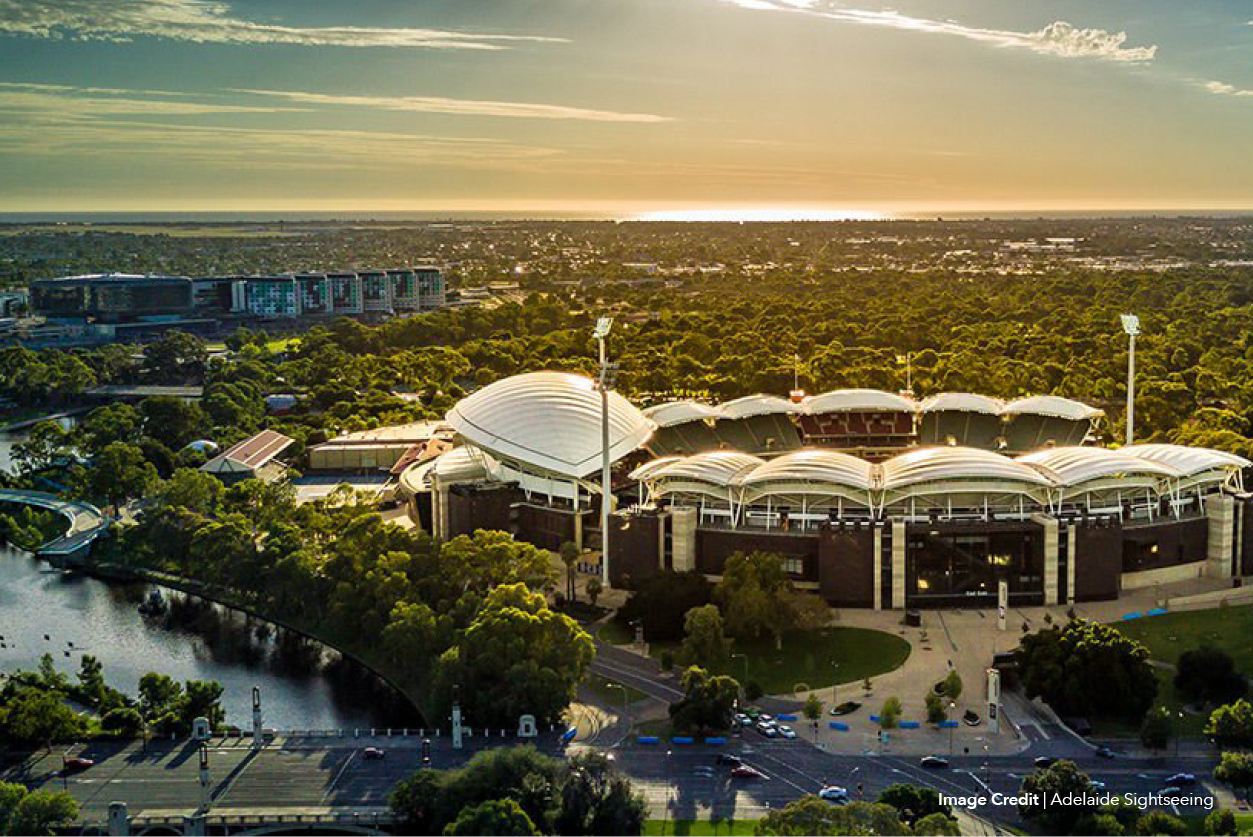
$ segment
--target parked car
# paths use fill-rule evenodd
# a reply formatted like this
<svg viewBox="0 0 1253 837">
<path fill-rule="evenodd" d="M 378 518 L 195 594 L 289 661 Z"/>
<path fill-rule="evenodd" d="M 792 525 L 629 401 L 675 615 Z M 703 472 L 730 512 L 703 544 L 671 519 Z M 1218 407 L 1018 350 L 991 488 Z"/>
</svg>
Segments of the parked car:
<svg viewBox="0 0 1253 837">
<path fill-rule="evenodd" d="M 949 767 L 949 760 L 935 755 L 930 755 L 922 758 L 919 763 L 921 767 L 931 769 L 944 769 Z"/>
<path fill-rule="evenodd" d="M 69 757 L 64 760 L 64 766 L 66 770 L 83 770 L 94 766 L 95 762 L 89 758 L 78 756 L 80 757 Z"/>
<path fill-rule="evenodd" d="M 1089 782 L 1090 789 L 1094 791 L 1101 792 L 1106 790 L 1107 786 L 1105 782 L 1099 780 L 1091 779 Z"/>
<path fill-rule="evenodd" d="M 779 734 L 786 739 L 795 739 L 797 735 L 794 729 L 788 725 L 779 725 L 777 728 Z"/>
<path fill-rule="evenodd" d="M 743 763 L 742 759 L 736 755 L 728 753 L 719 753 L 716 758 L 716 764 L 725 765 L 733 767 L 742 765 Z"/>
<path fill-rule="evenodd" d="M 735 723 L 741 727 L 750 726 L 754 723 L 750 717 L 746 714 L 742 713 L 736 713 L 734 717 Z"/>
<path fill-rule="evenodd" d="M 768 738 L 773 738 L 778 737 L 779 732 L 775 725 L 769 723 L 759 722 L 756 727 L 759 733 Z"/>
<path fill-rule="evenodd" d="M 1112 749 L 1107 746 L 1100 746 L 1093 752 L 1097 757 L 1105 759 L 1113 759 L 1116 757 L 1116 753 Z"/>
<path fill-rule="evenodd" d="M 385 756 L 385 751 L 379 748 L 370 746 L 372 747 L 366 747 L 362 752 L 363 759 L 368 760 L 382 760 Z"/>
<path fill-rule="evenodd" d="M 775 720 L 771 714 L 762 712 L 757 717 L 758 722 L 765 722 L 769 723 Z"/>
<path fill-rule="evenodd" d="M 746 764 L 742 764 L 735 767 L 730 771 L 730 775 L 735 778 L 746 779 L 762 779 L 767 778 L 762 772 Z"/>
<path fill-rule="evenodd" d="M 850 798 L 848 792 L 845 788 L 838 786 L 830 786 L 822 788 L 818 793 L 818 796 L 826 801 L 841 804 L 849 802 Z"/>
<path fill-rule="evenodd" d="M 1193 785 L 1197 782 L 1194 774 L 1181 772 L 1166 778 L 1165 782 L 1167 786 L 1175 786 L 1179 787 Z"/>
<path fill-rule="evenodd" d="M 1033 762 L 1036 768 L 1044 769 L 1050 767 L 1055 764 L 1058 760 L 1057 758 L 1049 756 L 1040 756 L 1035 758 Z"/>
</svg>

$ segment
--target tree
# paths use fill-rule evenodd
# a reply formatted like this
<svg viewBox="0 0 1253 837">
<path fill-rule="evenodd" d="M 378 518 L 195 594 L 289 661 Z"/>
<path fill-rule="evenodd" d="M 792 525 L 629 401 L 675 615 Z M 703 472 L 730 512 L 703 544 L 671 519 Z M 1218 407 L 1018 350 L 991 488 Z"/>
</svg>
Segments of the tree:
<svg viewBox="0 0 1253 837">
<path fill-rule="evenodd" d="M 1208 814 L 1204 821 L 1204 834 L 1216 837 L 1230 835 L 1235 835 L 1239 833 L 1237 822 L 1233 812 L 1228 809 L 1218 809 Z"/>
<path fill-rule="evenodd" d="M 1185 835 L 1189 832 L 1187 825 L 1181 818 L 1159 811 L 1152 811 L 1142 816 L 1136 823 L 1136 834 L 1148 837 L 1152 835 Z"/>
<path fill-rule="evenodd" d="M 721 580 L 714 591 L 714 598 L 720 606 L 730 634 L 736 637 L 758 637 L 765 633 L 771 633 L 780 649 L 783 635 L 788 631 L 817 627 L 829 619 L 829 608 L 817 597 L 796 591 L 783 566 L 783 558 L 778 555 L 760 552 L 736 552 L 727 559 Z"/>
<path fill-rule="evenodd" d="M 611 757 L 599 752 L 584 752 L 571 757 L 560 793 L 560 808 L 555 820 L 555 833 L 598 835 L 637 835 L 641 833 L 647 813 L 647 806 L 643 796 L 635 791 L 629 780 L 617 771 Z"/>
<path fill-rule="evenodd" d="M 169 676 L 158 672 L 149 672 L 141 677 L 138 686 L 140 708 L 145 718 L 152 719 L 171 711 L 177 712 L 181 707 L 184 698 L 183 687 Z"/>
<path fill-rule="evenodd" d="M 938 813 L 933 813 L 919 819 L 913 826 L 913 834 L 917 837 L 957 837 L 962 833 L 957 819 L 949 815 Z"/>
<path fill-rule="evenodd" d="M 211 475 L 192 468 L 178 468 L 162 486 L 159 492 L 159 500 L 164 506 L 181 507 L 205 515 L 211 514 L 218 508 L 224 489 L 221 481 Z"/>
<path fill-rule="evenodd" d="M 39 471 L 50 467 L 71 451 L 72 435 L 53 420 L 44 420 L 35 425 L 27 435 L 25 440 L 12 448 L 11 457 L 22 473 L 27 474 Z"/>
<path fill-rule="evenodd" d="M 1179 693 L 1189 700 L 1202 703 L 1226 704 L 1245 696 L 1248 690 L 1248 682 L 1236 669 L 1233 659 L 1223 650 L 1210 646 L 1202 646 L 1182 653 L 1177 662 L 1174 686 Z"/>
<path fill-rule="evenodd" d="M 895 695 L 887 698 L 879 714 L 879 724 L 882 729 L 892 729 L 896 727 L 902 713 L 902 708 L 901 701 Z"/>
<path fill-rule="evenodd" d="M 928 690 L 924 698 L 927 719 L 928 723 L 938 724 L 948 719 L 943 699 L 932 691 Z"/>
<path fill-rule="evenodd" d="M 144 367 L 147 375 L 153 382 L 176 384 L 199 380 L 203 374 L 208 356 L 204 343 L 200 338 L 186 332 L 171 330 L 146 346 L 144 352 Z"/>
<path fill-rule="evenodd" d="M 877 802 L 889 805 L 897 810 L 903 822 L 912 826 L 919 820 L 930 815 L 939 814 L 947 818 L 951 813 L 951 807 L 941 803 L 938 792 L 931 788 L 904 783 L 898 783 L 888 787 L 879 795 Z"/>
<path fill-rule="evenodd" d="M 599 576 L 591 576 L 588 580 L 585 586 L 585 592 L 587 593 L 589 601 L 592 607 L 596 607 L 596 602 L 603 591 L 604 587 L 602 582 Z"/>
<path fill-rule="evenodd" d="M 1015 654 L 1021 681 L 1028 697 L 1041 697 L 1058 713 L 1064 715 L 1124 717 L 1139 720 L 1152 704 L 1157 692 L 1157 681 L 1148 662 L 1149 655 L 1146 647 L 1107 625 L 1075 619 L 1062 628 L 1052 627 L 1024 635 Z"/>
<path fill-rule="evenodd" d="M 669 711 L 674 727 L 679 730 L 698 732 L 727 730 L 731 725 L 739 692 L 739 684 L 730 676 L 710 676 L 707 670 L 693 665 L 680 676 L 680 686 L 684 692 L 684 698 L 670 705 Z"/>
<path fill-rule="evenodd" d="M 644 640 L 652 642 L 682 639 L 684 632 L 686 615 L 691 609 L 708 604 L 712 601 L 713 586 L 703 574 L 692 570 L 682 572 L 666 571 L 650 576 L 639 582 L 637 590 L 619 611 L 616 619 L 623 624 L 642 623 Z"/>
<path fill-rule="evenodd" d="M 730 658 L 731 642 L 725 635 L 722 616 L 716 605 L 709 604 L 701 607 L 694 608 L 685 615 L 685 638 L 679 652 L 679 658 L 685 665 L 697 665 L 707 667 L 721 667 Z"/>
<path fill-rule="evenodd" d="M 803 713 L 807 720 L 817 726 L 817 722 L 822 718 L 823 702 L 811 691 L 802 708 Z"/>
<path fill-rule="evenodd" d="M 12 834 L 8 827 L 8 822 L 17 805 L 30 791 L 25 785 L 0 781 L 0 834 Z"/>
<path fill-rule="evenodd" d="M 86 654 L 81 658 L 79 676 L 79 691 L 85 703 L 94 708 L 98 708 L 107 694 L 107 688 L 103 674 L 103 668 L 98 658 L 90 654 Z"/>
<path fill-rule="evenodd" d="M 568 601 L 574 601 L 576 592 L 576 568 L 580 555 L 580 550 L 575 543 L 567 541 L 560 544 L 559 556 L 566 570 L 566 597 Z"/>
<path fill-rule="evenodd" d="M 1253 785 L 1253 754 L 1242 752 L 1224 752 L 1221 757 L 1220 764 L 1214 769 L 1214 779 L 1229 785 L 1235 790 L 1241 791 L 1248 802 L 1249 790 Z"/>
<path fill-rule="evenodd" d="M 26 794 L 17 803 L 7 818 L 5 833 L 17 835 L 51 835 L 72 824 L 79 817 L 79 805 L 68 792 L 61 791 L 37 790 Z"/>
<path fill-rule="evenodd" d="M 115 442 L 134 442 L 140 435 L 141 416 L 133 406 L 123 403 L 113 403 L 96 408 L 86 415 L 74 429 L 73 434 L 83 449 L 93 455 L 99 453 L 108 445 Z"/>
<path fill-rule="evenodd" d="M 1146 713 L 1140 729 L 1140 740 L 1143 746 L 1151 750 L 1160 751 L 1165 749 L 1174 733 L 1174 726 L 1172 714 L 1164 707 L 1158 707 Z"/>
<path fill-rule="evenodd" d="M 132 738 L 138 736 L 143 730 L 143 719 L 138 710 L 130 707 L 119 707 L 111 710 L 104 715 L 101 720 L 101 729 L 124 738 Z"/>
<path fill-rule="evenodd" d="M 64 701 L 60 693 L 27 688 L 17 690 L 0 712 L 0 730 L 6 740 L 20 744 L 44 744 L 50 751 L 53 742 L 71 740 L 82 734 L 85 722 Z"/>
<path fill-rule="evenodd" d="M 155 468 L 146 461 L 140 448 L 135 445 L 116 441 L 106 446 L 92 462 L 88 478 L 88 489 L 93 496 L 101 498 L 110 504 L 116 506 L 133 497 L 143 496 L 159 480 Z"/>
<path fill-rule="evenodd" d="M 542 723 L 555 723 L 573 698 L 577 684 L 583 679 L 595 653 L 591 638 L 569 617 L 549 609 L 542 593 L 532 593 L 524 583 L 504 584 L 490 591 L 459 641 L 441 656 L 438 665 L 442 699 L 446 707 L 451 702 L 454 685 L 459 686 L 461 704 L 476 725 L 507 726 L 516 724 L 520 714 L 533 714 Z"/>
<path fill-rule="evenodd" d="M 203 410 L 195 403 L 171 396 L 160 395 L 144 399 L 139 405 L 139 411 L 143 419 L 144 433 L 173 450 L 177 450 L 200 437 L 206 418 Z"/>
<path fill-rule="evenodd" d="M 806 796 L 788 803 L 784 808 L 773 811 L 758 822 L 754 833 L 758 835 L 783 835 L 800 837 L 804 835 L 834 835 L 909 834 L 909 828 L 900 821 L 896 809 L 884 804 L 858 802 L 840 806 L 833 806 L 815 796 Z"/>
<path fill-rule="evenodd" d="M 962 680 L 956 669 L 951 669 L 943 681 L 942 693 L 950 701 L 956 703 L 959 699 L 963 690 L 963 685 Z"/>
<path fill-rule="evenodd" d="M 211 730 L 219 728 L 225 720 L 225 714 L 220 702 L 223 694 L 223 686 L 216 681 L 187 680 L 184 685 L 184 693 L 183 704 L 180 709 L 180 716 L 186 728 L 190 729 L 194 720 L 199 717 L 207 718 Z"/>
<path fill-rule="evenodd" d="M 443 834 L 448 835 L 522 835 L 526 836 L 539 834 L 530 818 L 512 798 L 488 801 L 462 810 L 454 822 L 445 827 Z"/>
<path fill-rule="evenodd" d="M 1025 818 L 1035 821 L 1048 834 L 1073 834 L 1075 823 L 1094 812 L 1094 806 L 1083 803 L 1072 805 L 1057 805 L 1047 804 L 1058 795 L 1065 797 L 1073 794 L 1081 801 L 1091 788 L 1091 779 L 1069 760 L 1061 760 L 1046 768 L 1036 770 L 1022 780 L 1020 795 L 1025 801 L 1018 806 L 1020 814 Z"/>
<path fill-rule="evenodd" d="M 1210 735 L 1218 746 L 1228 745 L 1239 747 L 1253 747 L 1253 706 L 1247 699 L 1240 699 L 1233 703 L 1218 707 L 1211 714 L 1205 729 L 1205 734 Z"/>
<path fill-rule="evenodd" d="M 389 806 L 402 832 L 414 834 L 435 834 L 442 832 L 441 805 L 447 782 L 458 774 L 435 770 L 423 769 L 400 781 L 392 791 L 389 801 Z"/>
</svg>

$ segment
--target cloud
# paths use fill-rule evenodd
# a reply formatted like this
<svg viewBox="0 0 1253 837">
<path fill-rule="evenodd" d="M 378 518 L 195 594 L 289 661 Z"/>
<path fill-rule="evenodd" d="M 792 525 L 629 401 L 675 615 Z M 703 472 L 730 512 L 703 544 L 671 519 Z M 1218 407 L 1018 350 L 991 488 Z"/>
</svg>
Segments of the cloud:
<svg viewBox="0 0 1253 837">
<path fill-rule="evenodd" d="M 877 27 L 964 38 L 997 47 L 1027 49 L 1040 54 L 1069 58 L 1087 58 L 1126 63 L 1147 63 L 1155 58 L 1157 45 L 1131 47 L 1126 45 L 1127 33 L 1091 28 L 1078 28 L 1065 21 L 1056 21 L 1037 31 L 1026 32 L 974 27 L 952 21 L 913 17 L 891 10 L 877 11 L 842 7 L 828 0 L 720 0 L 746 9 L 762 11 L 778 11 L 808 14 L 826 19 Z"/>
<path fill-rule="evenodd" d="M 96 115 L 176 115 L 180 116 L 211 114 L 301 112 L 309 108 L 281 107 L 226 103 L 208 103 L 175 98 L 187 95 L 165 91 L 131 90 L 108 88 L 78 88 L 61 85 L 0 82 L 0 110 L 28 117 L 31 113 L 74 115 L 82 117 Z"/>
<path fill-rule="evenodd" d="M 1253 89 L 1239 88 L 1231 84 L 1215 80 L 1209 80 L 1199 83 L 1203 88 L 1213 94 L 1236 97 L 1253 97 Z"/>
<path fill-rule="evenodd" d="M 438 29 L 362 27 L 347 26 L 304 28 L 254 22 L 231 16 L 229 4 L 213 0 L 0 0 L 0 33 L 42 38 L 87 40 L 128 41 L 141 36 L 202 43 L 285 44 L 320 46 L 496 50 L 507 48 L 513 42 L 564 42 L 565 39 L 505 34 L 474 34 Z"/>
<path fill-rule="evenodd" d="M 239 89 L 234 91 L 258 96 L 275 97 L 294 102 L 315 105 L 365 107 L 385 110 L 475 116 L 626 123 L 658 123 L 672 121 L 670 117 L 652 114 L 598 110 L 558 105 L 420 96 L 406 96 L 396 97 L 339 95 L 304 92 L 255 89 Z"/>
</svg>

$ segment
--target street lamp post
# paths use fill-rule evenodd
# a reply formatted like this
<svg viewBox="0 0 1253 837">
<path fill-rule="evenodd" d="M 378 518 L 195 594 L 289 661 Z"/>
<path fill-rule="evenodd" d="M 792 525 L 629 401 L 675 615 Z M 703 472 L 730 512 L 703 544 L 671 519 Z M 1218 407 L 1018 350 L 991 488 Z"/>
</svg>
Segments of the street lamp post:
<svg viewBox="0 0 1253 837">
<path fill-rule="evenodd" d="M 612 387 L 612 375 L 607 356 L 606 339 L 613 325 L 613 317 L 600 317 L 592 334 L 598 343 L 599 357 L 599 373 L 598 386 L 601 396 L 602 475 L 601 526 L 601 579 L 605 588 L 610 588 L 609 561 L 609 527 L 611 496 L 609 409 L 609 393 Z"/>
<path fill-rule="evenodd" d="M 1140 324 L 1138 316 L 1134 314 L 1122 314 L 1120 318 L 1123 329 L 1129 338 L 1128 374 L 1127 387 L 1126 422 L 1126 445 L 1132 445 L 1134 440 L 1135 357 L 1135 350 L 1136 338 L 1140 332 Z"/>
</svg>

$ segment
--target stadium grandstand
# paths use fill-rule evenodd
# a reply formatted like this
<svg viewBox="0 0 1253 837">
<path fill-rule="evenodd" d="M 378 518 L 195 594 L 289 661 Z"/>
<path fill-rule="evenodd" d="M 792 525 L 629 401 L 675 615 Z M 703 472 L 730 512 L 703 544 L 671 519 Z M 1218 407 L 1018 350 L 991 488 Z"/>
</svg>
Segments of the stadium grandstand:
<svg viewBox="0 0 1253 837">
<path fill-rule="evenodd" d="M 1007 402 L 970 394 L 953 394 L 916 401 L 887 393 L 848 390 L 792 400 L 759 394 L 715 407 L 688 400 L 639 410 L 616 392 L 610 395 L 610 456 L 613 466 L 609 572 L 612 585 L 628 587 L 663 569 L 693 569 L 716 578 L 732 553 L 757 550 L 779 554 L 796 584 L 838 605 L 881 608 L 991 606 L 1003 580 L 1013 604 L 1048 604 L 1115 598 L 1124 590 L 1183 581 L 1222 588 L 1253 574 L 1253 500 L 1243 489 L 1248 460 L 1221 451 L 1154 443 L 1111 449 L 1088 444 L 1099 410 L 1051 396 Z M 599 543 L 600 395 L 589 378 L 563 373 L 531 373 L 495 382 L 459 402 L 447 416 L 458 446 L 401 474 L 401 487 L 435 535 L 446 538 L 481 528 L 502 529 L 545 548 Z M 911 434 L 882 433 L 873 425 L 809 423 L 806 417 L 906 415 L 911 419 Z M 892 445 L 840 447 L 852 439 L 892 439 Z M 1044 440 L 1027 452 L 1012 448 Z"/>
</svg>

